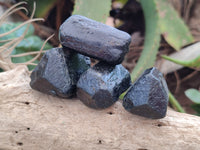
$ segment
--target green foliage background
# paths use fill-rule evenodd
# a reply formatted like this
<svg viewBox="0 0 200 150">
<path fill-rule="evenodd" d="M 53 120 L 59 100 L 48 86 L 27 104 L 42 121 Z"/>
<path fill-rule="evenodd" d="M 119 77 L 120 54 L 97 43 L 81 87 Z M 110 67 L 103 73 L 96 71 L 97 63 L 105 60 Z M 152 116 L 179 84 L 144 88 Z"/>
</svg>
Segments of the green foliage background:
<svg viewBox="0 0 200 150">
<path fill-rule="evenodd" d="M 30 25 L 27 34 L 26 34 L 24 39 L 18 44 L 12 52 L 12 55 L 19 54 L 32 51 L 36 51 L 40 50 L 41 47 L 44 42 L 41 38 L 35 35 L 34 34 L 34 29 L 33 25 Z M 6 40 L 10 40 L 21 36 L 25 31 L 27 27 L 27 25 L 24 26 L 20 28 L 16 31 L 6 36 L 1 37 L 0 40 L 1 41 Z M 3 23 L 0 28 L 0 34 L 3 33 L 5 33 L 13 29 L 21 24 L 21 22 L 17 23 Z M 28 56 L 13 58 L 12 59 L 13 62 L 16 63 L 20 63 L 25 62 L 32 59 L 33 57 L 32 55 L 28 55 Z M 47 43 L 44 48 L 45 50 L 52 48 L 52 46 L 51 45 Z M 33 66 L 28 66 L 30 70 L 31 70 L 35 67 Z M 4 45 L 7 42 L 2 42 L 1 44 L 0 42 L 0 46 Z M 34 62 L 37 63 L 38 63 L 38 60 Z"/>
</svg>

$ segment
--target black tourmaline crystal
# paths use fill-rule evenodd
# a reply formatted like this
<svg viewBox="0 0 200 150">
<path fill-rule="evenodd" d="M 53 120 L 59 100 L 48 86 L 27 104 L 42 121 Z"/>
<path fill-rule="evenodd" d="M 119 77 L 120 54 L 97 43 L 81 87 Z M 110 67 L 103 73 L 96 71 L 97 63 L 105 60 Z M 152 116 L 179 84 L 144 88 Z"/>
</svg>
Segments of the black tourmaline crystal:
<svg viewBox="0 0 200 150">
<path fill-rule="evenodd" d="M 119 64 L 123 61 L 124 56 L 128 51 L 129 45 L 131 41 L 131 39 L 130 35 L 125 32 L 119 30 L 115 28 L 108 26 L 104 24 L 79 15 L 74 15 L 70 17 L 60 26 L 59 35 L 59 37 L 60 41 L 63 46 L 63 47 L 67 47 L 71 48 L 77 52 L 91 57 L 100 60 L 107 62 L 114 65 Z"/>
<path fill-rule="evenodd" d="M 76 90 L 76 84 L 81 74 L 87 70 L 90 66 L 90 59 L 87 57 L 80 54 L 74 53 L 67 53 L 69 54 L 64 53 L 62 48 L 54 48 L 46 52 L 39 63 L 33 71 L 31 75 L 31 80 L 30 85 L 32 88 L 41 92 L 56 96 L 63 98 L 67 98 L 70 97 L 75 94 Z M 68 52 L 67 48 L 65 51 Z"/>
<path fill-rule="evenodd" d="M 131 87 L 128 91 L 123 100 L 123 105 L 126 110 L 134 114 L 149 118 L 156 119 L 162 118 L 165 117 L 167 109 L 168 101 L 168 88 L 165 79 L 164 79 L 162 74 L 155 68 L 151 68 L 146 70 L 145 71 L 141 76 Z"/>
<path fill-rule="evenodd" d="M 99 63 L 94 66 L 94 67 L 89 69 L 81 75 L 81 76 L 77 84 L 77 95 L 82 102 L 88 106 L 92 108 L 99 109 L 106 108 L 110 106 L 117 101 L 120 95 L 121 94 L 126 90 L 127 90 L 131 83 L 129 72 L 120 64 L 121 65 L 111 66 L 104 62 L 99 62 Z"/>
</svg>

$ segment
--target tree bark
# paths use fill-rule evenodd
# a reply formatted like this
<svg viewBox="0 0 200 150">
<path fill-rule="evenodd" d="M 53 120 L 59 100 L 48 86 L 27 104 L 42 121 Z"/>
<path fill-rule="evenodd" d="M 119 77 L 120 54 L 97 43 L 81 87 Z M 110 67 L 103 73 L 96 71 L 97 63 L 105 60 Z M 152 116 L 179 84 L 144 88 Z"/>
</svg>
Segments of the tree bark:
<svg viewBox="0 0 200 150">
<path fill-rule="evenodd" d="M 183 150 L 200 150 L 200 117 L 176 112 L 169 108 L 166 117 L 162 119 L 156 120 L 149 119 L 137 116 L 125 111 L 121 104 L 121 101 L 116 102 L 114 105 L 107 109 L 101 110 L 95 110 L 87 107 L 77 99 L 63 99 L 57 98 L 32 90 L 29 85 L 30 80 L 28 71 L 26 66 L 19 66 L 13 70 L 6 72 L 0 74 L 0 150 L 16 150 L 20 149 L 27 150 L 39 150 L 43 149 L 58 150 L 101 150 L 99 149 L 112 150 L 120 149 L 127 150 L 147 150 L 166 150 L 170 149 Z"/>
</svg>

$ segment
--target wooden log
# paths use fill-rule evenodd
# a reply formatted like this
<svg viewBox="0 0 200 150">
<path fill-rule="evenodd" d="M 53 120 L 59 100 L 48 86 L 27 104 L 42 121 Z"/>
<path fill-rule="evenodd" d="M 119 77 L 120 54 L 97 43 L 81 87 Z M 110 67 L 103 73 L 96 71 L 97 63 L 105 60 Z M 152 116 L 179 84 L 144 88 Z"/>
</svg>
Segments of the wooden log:
<svg viewBox="0 0 200 150">
<path fill-rule="evenodd" d="M 166 150 L 170 149 L 183 150 L 200 150 L 200 117 L 176 112 L 168 108 L 167 116 L 165 118 L 157 120 L 152 120 L 134 115 L 124 110 L 120 101 L 116 102 L 114 105 L 107 109 L 101 110 L 95 110 L 87 107 L 77 99 L 60 99 L 32 90 L 29 85 L 30 80 L 28 71 L 26 66 L 19 66 L 13 70 L 6 72 L 0 74 L 0 150 L 16 150 L 20 149 L 27 150 L 80 150 L 101 150 L 99 149 L 112 150 L 120 149 L 127 150 L 157 150 Z"/>
</svg>

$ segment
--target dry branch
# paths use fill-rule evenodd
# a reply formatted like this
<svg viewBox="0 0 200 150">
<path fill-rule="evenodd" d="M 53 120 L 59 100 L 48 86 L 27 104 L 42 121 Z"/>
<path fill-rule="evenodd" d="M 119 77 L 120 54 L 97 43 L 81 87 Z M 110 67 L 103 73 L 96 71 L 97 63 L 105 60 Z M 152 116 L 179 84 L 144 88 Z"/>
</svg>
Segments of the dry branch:
<svg viewBox="0 0 200 150">
<path fill-rule="evenodd" d="M 98 150 L 102 149 L 111 150 L 121 149 L 126 150 L 142 149 L 155 150 L 166 150 L 170 149 L 183 150 L 200 150 L 200 117 L 179 113 L 169 109 L 167 115 L 164 119 L 154 120 L 144 118 L 133 115 L 123 109 L 121 102 L 117 102 L 110 108 L 103 110 L 94 110 L 87 107 L 78 100 L 74 99 L 69 100 L 56 98 L 51 96 L 40 93 L 31 89 L 29 85 L 30 80 L 28 71 L 26 66 L 18 66 L 16 69 L 6 72 L 0 74 L 0 117 L 0 150 L 15 150 L 19 149 L 28 150 L 39 150 L 43 149 L 60 150 L 71 150 L 75 149 Z"/>
</svg>

